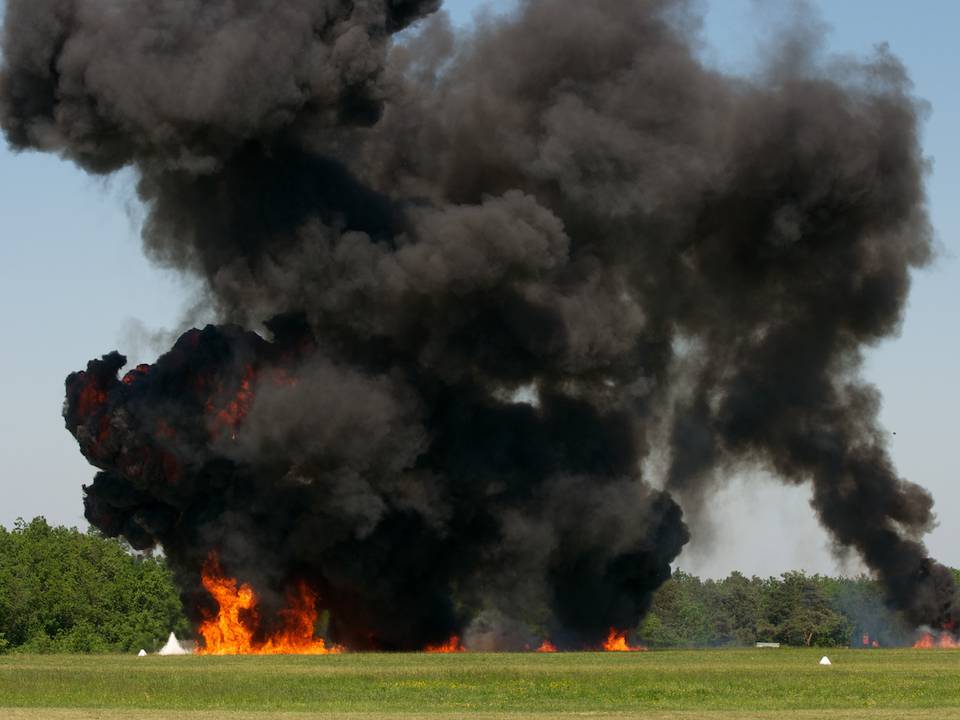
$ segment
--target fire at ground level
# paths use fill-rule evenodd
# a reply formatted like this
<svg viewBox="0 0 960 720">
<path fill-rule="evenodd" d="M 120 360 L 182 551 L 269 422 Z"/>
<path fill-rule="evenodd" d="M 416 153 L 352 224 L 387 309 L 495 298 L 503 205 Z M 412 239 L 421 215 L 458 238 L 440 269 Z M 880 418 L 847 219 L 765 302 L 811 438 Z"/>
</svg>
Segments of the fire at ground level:
<svg viewBox="0 0 960 720">
<path fill-rule="evenodd" d="M 316 596 L 303 582 L 290 594 L 288 607 L 280 611 L 278 629 L 268 633 L 261 633 L 257 597 L 250 586 L 224 576 L 217 557 L 212 554 L 202 572 L 202 584 L 217 603 L 217 614 L 200 623 L 199 634 L 202 641 L 195 651 L 202 655 L 321 655 L 347 653 L 348 647 L 329 643 L 314 634 L 319 615 Z M 960 643 L 949 627 L 939 631 L 923 629 L 912 647 L 916 649 L 960 649 Z M 584 650 L 600 650 L 606 652 L 645 652 L 647 647 L 630 644 L 628 631 L 611 628 L 601 646 Z M 451 654 L 471 652 L 458 635 L 453 635 L 444 643 L 424 646 L 423 652 L 429 654 Z M 525 650 L 540 653 L 555 653 L 559 650 L 548 638 L 537 647 L 527 646 Z M 879 642 L 864 634 L 862 641 L 864 648 L 879 649 Z"/>
<path fill-rule="evenodd" d="M 315 637 L 315 629 L 319 615 L 316 596 L 303 582 L 290 594 L 288 607 L 279 611 L 277 629 L 266 633 L 260 631 L 260 615 L 255 591 L 248 584 L 239 584 L 235 579 L 224 576 L 216 555 L 211 555 L 202 572 L 202 584 L 217 604 L 217 613 L 201 622 L 198 633 L 202 641 L 195 651 L 202 655 L 316 655 L 339 654 L 348 650 L 344 645 L 328 644 L 324 639 Z M 584 648 L 609 652 L 645 652 L 646 647 L 630 644 L 627 631 L 621 631 L 611 628 L 606 639 L 599 648 Z M 424 647 L 423 652 L 430 654 L 448 654 L 470 652 L 459 636 L 453 635 L 444 643 Z M 544 639 L 539 646 L 525 648 L 538 653 L 556 653 L 559 649 L 548 639 Z"/>
</svg>

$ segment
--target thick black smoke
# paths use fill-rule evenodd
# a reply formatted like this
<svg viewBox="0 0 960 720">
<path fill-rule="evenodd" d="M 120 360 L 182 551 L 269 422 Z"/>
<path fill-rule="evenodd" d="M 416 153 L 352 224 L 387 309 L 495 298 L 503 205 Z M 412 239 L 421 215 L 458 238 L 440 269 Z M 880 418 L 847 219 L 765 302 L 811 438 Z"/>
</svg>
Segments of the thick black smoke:
<svg viewBox="0 0 960 720">
<path fill-rule="evenodd" d="M 68 379 L 67 425 L 100 473 L 85 493 L 88 519 L 140 547 L 163 544 L 197 613 L 204 607 L 197 573 L 212 548 L 228 570 L 278 602 L 292 581 L 307 579 L 331 609 L 336 639 L 356 647 L 417 648 L 468 627 L 506 647 L 504 628 L 536 624 L 566 647 L 597 643 L 610 627 L 633 627 L 689 536 L 671 492 L 693 512 L 708 506 L 713 477 L 758 463 L 791 483 L 813 483 L 815 510 L 838 544 L 856 550 L 885 583 L 891 603 L 917 624 L 943 625 L 955 617 L 953 582 L 921 544 L 934 519 L 930 494 L 896 475 L 878 419 L 879 396 L 860 377 L 863 350 L 898 331 L 913 269 L 931 256 L 916 102 L 903 66 L 883 48 L 867 61 L 821 62 L 802 27 L 785 34 L 762 77 L 732 78 L 705 67 L 696 57 L 698 17 L 683 0 L 526 0 L 510 18 L 483 20 L 471 35 L 456 37 L 440 14 L 398 45 L 390 35 L 436 9 L 438 2 L 299 0 L 282 3 L 172 0 L 120 5 L 89 0 L 9 0 L 5 23 L 0 118 L 11 145 L 57 152 L 96 174 L 134 166 L 148 211 L 143 240 L 152 259 L 203 278 L 211 306 L 227 325 L 189 332 L 154 366 L 117 380 L 123 357 L 112 354 Z M 251 331 L 268 317 L 267 341 Z M 660 491 L 650 473 L 666 466 Z"/>
</svg>

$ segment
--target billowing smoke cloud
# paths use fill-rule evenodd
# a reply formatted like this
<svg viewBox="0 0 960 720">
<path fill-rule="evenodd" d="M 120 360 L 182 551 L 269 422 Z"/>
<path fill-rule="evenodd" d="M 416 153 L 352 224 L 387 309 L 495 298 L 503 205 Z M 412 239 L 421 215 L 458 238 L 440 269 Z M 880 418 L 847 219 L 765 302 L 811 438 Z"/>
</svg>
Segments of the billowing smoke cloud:
<svg viewBox="0 0 960 720">
<path fill-rule="evenodd" d="M 145 249 L 156 262 L 199 276 L 223 325 L 190 332 L 156 363 L 117 379 L 124 358 L 110 354 L 67 380 L 66 425 L 100 473 L 85 493 L 88 519 L 140 548 L 163 544 L 198 617 L 206 602 L 197 574 L 211 549 L 229 570 L 278 604 L 291 583 L 306 579 L 332 611 L 334 637 L 354 647 L 416 648 L 470 628 L 479 645 L 519 646 L 525 628 L 548 633 L 564 647 L 594 646 L 610 627 L 634 626 L 689 536 L 673 494 L 694 516 L 708 510 L 713 479 L 746 465 L 767 467 L 788 483 L 813 483 L 814 508 L 839 545 L 855 549 L 883 581 L 892 603 L 917 624 L 944 625 L 956 614 L 948 571 L 928 558 L 921 539 L 934 520 L 929 493 L 896 475 L 878 419 L 879 396 L 860 376 L 863 350 L 898 331 L 913 269 L 931 257 L 916 102 L 903 66 L 883 48 L 867 61 L 823 62 L 799 27 L 756 79 L 732 78 L 704 66 L 696 57 L 698 18 L 682 0 L 526 0 L 510 18 L 485 20 L 467 36 L 455 36 L 441 13 L 397 44 L 390 35 L 437 9 L 439 2 L 300 0 L 282 3 L 183 0 L 121 5 L 87 0 L 8 0 L 0 110 L 10 144 L 60 153 L 94 174 L 135 167 L 146 208 Z"/>
</svg>

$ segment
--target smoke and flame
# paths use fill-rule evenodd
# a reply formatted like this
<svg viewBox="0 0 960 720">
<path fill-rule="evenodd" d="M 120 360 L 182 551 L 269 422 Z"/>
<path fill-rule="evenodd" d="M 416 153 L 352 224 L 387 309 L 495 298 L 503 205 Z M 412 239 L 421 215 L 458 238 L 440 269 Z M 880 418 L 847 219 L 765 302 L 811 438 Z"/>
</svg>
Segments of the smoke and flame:
<svg viewBox="0 0 960 720">
<path fill-rule="evenodd" d="M 178 579 L 198 579 L 209 552 L 245 531 L 245 552 L 227 565 L 238 578 L 259 578 L 261 599 L 283 597 L 288 577 L 309 577 L 332 614 L 332 635 L 352 648 L 411 650 L 469 632 L 471 618 L 454 589 L 489 600 L 476 613 L 521 608 L 535 587 L 564 647 L 600 648 L 605 629 L 636 627 L 703 513 L 724 468 L 768 466 L 789 485 L 813 483 L 814 509 L 831 536 L 866 560 L 910 626 L 940 627 L 960 614 L 953 575 L 918 541 L 934 521 L 932 498 L 896 472 L 879 420 L 880 396 L 861 374 L 863 351 L 900 328 L 913 272 L 933 257 L 920 126 L 924 112 L 903 67 L 885 50 L 862 62 L 838 64 L 820 54 L 804 22 L 771 45 L 784 49 L 749 85 L 702 62 L 695 10 L 686 1 L 534 0 L 458 39 L 439 23 L 422 25 L 423 40 L 393 53 L 391 36 L 440 8 L 441 0 L 289 0 L 292 11 L 277 14 L 274 2 L 165 3 L 162 18 L 135 3 L 14 0 L 6 3 L 0 64 L 0 128 L 12 149 L 54 152 L 97 176 L 130 168 L 146 213 L 143 235 L 148 255 L 191 277 L 219 325 L 186 332 L 156 363 L 117 377 L 127 359 L 112 352 L 67 378 L 64 422 L 97 472 L 85 489 L 85 515 L 92 525 L 140 550 L 162 547 Z M 208 619 L 209 649 L 265 648 L 254 592 L 214 574 L 203 583 L 221 594 L 223 623 Z M 670 457 L 655 488 L 639 471 L 648 459 Z M 304 590 L 290 600 L 296 617 L 309 619 L 313 601 Z M 197 582 L 183 589 L 191 618 L 202 619 Z M 179 90 L 187 78 L 210 90 L 207 103 Z M 291 621 L 295 638 L 312 648 L 310 623 Z M 604 649 L 628 652 L 626 634 L 612 631 Z M 159 53 L 148 39 L 159 32 L 177 53 Z M 518 402 L 509 390 L 533 387 L 532 403 Z M 337 57 L 317 74 L 317 58 Z"/>
<path fill-rule="evenodd" d="M 541 653 L 553 653 L 557 652 L 556 646 L 549 640 L 544 640 L 541 645 L 537 648 L 536 652 Z"/>
<path fill-rule="evenodd" d="M 207 655 L 286 654 L 322 655 L 342 652 L 343 648 L 336 646 L 328 647 L 323 639 L 314 637 L 314 627 L 318 616 L 315 606 L 316 598 L 306 585 L 301 583 L 290 596 L 290 607 L 281 611 L 282 628 L 263 639 L 257 639 L 260 616 L 257 611 L 257 598 L 252 588 L 246 584 L 238 585 L 237 580 L 224 576 L 216 555 L 211 555 L 202 572 L 202 584 L 219 606 L 217 615 L 202 622 L 198 628 L 204 644 L 196 652 Z"/>
<path fill-rule="evenodd" d="M 217 407 L 214 397 L 207 399 L 206 408 L 211 424 L 211 433 L 215 438 L 225 432 L 229 432 L 231 439 L 236 439 L 236 429 L 248 413 L 254 398 L 253 383 L 256 378 L 256 373 L 253 367 L 248 365 L 245 369 L 238 388 L 234 392 L 221 407 Z M 218 386 L 216 395 L 223 395 L 223 389 Z"/>
<path fill-rule="evenodd" d="M 449 638 L 447 642 L 439 645 L 427 646 L 424 650 L 425 653 L 436 654 L 446 654 L 466 652 L 466 648 L 461 643 L 459 636 L 454 635 Z"/>
<path fill-rule="evenodd" d="M 943 631 L 937 634 L 930 632 L 926 632 L 914 643 L 913 648 L 918 649 L 960 649 L 960 643 L 949 631 Z"/>
<path fill-rule="evenodd" d="M 643 652 L 647 649 L 642 646 L 631 646 L 628 641 L 626 631 L 621 631 L 611 628 L 607 638 L 603 645 L 603 650 L 607 652 Z"/>
</svg>

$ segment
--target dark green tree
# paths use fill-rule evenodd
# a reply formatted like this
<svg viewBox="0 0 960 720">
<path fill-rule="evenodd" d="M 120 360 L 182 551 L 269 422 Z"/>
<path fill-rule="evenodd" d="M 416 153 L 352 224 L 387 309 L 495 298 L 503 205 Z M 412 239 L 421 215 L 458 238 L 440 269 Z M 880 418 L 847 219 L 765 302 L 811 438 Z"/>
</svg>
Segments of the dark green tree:
<svg viewBox="0 0 960 720">
<path fill-rule="evenodd" d="M 757 640 L 757 626 L 760 618 L 761 600 L 761 581 L 757 578 L 748 579 L 739 572 L 734 572 L 727 578 L 715 583 L 715 591 L 712 602 L 714 621 L 715 645 L 753 645 Z"/>
<path fill-rule="evenodd" d="M 791 645 L 818 645 L 833 646 L 849 644 L 852 630 L 850 621 L 834 609 L 827 594 L 825 579 L 820 576 L 807 577 L 802 571 L 783 574 L 780 579 L 770 579 L 763 583 L 763 607 L 759 630 L 765 638 Z"/>
<path fill-rule="evenodd" d="M 712 627 L 714 623 L 711 609 L 706 601 L 707 593 L 699 578 L 676 569 L 669 581 L 664 584 L 656 594 L 650 612 L 638 628 L 638 636 L 650 647 L 693 647 L 711 644 L 713 637 Z"/>
<path fill-rule="evenodd" d="M 137 555 L 117 541 L 63 527 L 51 527 L 43 517 L 27 523 L 19 519 L 10 532 L 0 527 L 0 635 L 9 649 L 37 652 L 83 652 L 134 651 L 140 648 L 157 649 L 171 630 L 182 634 L 190 630 L 170 574 L 162 559 Z"/>
</svg>

